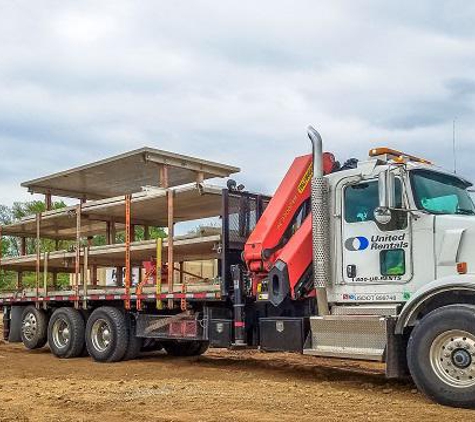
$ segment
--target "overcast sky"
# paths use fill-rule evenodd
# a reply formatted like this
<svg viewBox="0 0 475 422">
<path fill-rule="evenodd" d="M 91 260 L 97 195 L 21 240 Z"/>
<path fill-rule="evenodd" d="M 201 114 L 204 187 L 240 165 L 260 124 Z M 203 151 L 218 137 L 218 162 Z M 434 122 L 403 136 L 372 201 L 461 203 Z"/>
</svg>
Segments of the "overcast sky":
<svg viewBox="0 0 475 422">
<path fill-rule="evenodd" d="M 53 1 L 0 0 L 0 204 L 31 198 L 18 184 L 30 179 L 145 145 L 238 165 L 244 170 L 238 179 L 250 189 L 272 193 L 294 157 L 310 150 L 305 127 L 312 123 L 324 135 L 325 149 L 333 151 L 342 162 L 351 156 L 365 157 L 370 148 L 379 145 L 403 149 L 433 159 L 447 168 L 452 168 L 452 120 L 457 116 L 459 172 L 475 180 L 475 170 L 471 158 L 475 156 L 475 2 L 426 0 L 408 1 L 227 0 Z"/>
</svg>

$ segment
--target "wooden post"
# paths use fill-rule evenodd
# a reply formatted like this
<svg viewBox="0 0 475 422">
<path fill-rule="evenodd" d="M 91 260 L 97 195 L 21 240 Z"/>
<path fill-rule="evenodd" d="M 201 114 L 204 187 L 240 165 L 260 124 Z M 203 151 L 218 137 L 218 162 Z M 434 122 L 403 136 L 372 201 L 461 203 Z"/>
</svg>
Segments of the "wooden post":
<svg viewBox="0 0 475 422">
<path fill-rule="evenodd" d="M 76 210 L 76 219 L 77 217 L 76 226 L 77 231 L 76 236 L 76 248 L 75 263 L 74 286 L 74 290 L 76 298 L 75 299 L 75 308 L 79 310 L 79 293 L 80 273 L 81 239 L 81 220 L 82 208 L 80 203 Z"/>
<path fill-rule="evenodd" d="M 117 232 L 115 223 L 113 220 L 111 223 L 111 243 L 109 244 L 113 245 L 116 244 L 116 236 Z"/>
<path fill-rule="evenodd" d="M 162 237 L 157 239 L 156 256 L 156 278 L 155 282 L 156 288 L 156 306 L 158 310 L 163 310 L 163 302 L 160 297 L 162 290 L 162 270 L 163 262 L 162 257 L 163 241 Z"/>
<path fill-rule="evenodd" d="M 41 213 L 38 213 L 36 217 L 36 226 L 37 231 L 36 236 L 36 295 L 37 302 L 36 304 L 38 308 L 39 306 L 39 294 L 40 278 L 41 256 L 41 239 L 40 235 L 41 235 L 40 231 L 41 227 Z"/>
<path fill-rule="evenodd" d="M 145 225 L 144 228 L 144 240 L 150 240 L 150 229 L 148 225 Z"/>
<path fill-rule="evenodd" d="M 45 252 L 44 255 L 43 277 L 43 296 L 45 299 L 48 295 L 48 277 L 49 257 L 49 252 Z M 43 305 L 43 307 L 46 311 L 47 307 L 47 304 L 44 300 Z"/>
<path fill-rule="evenodd" d="M 179 277 L 181 285 L 181 289 L 182 293 L 186 296 L 181 300 L 181 309 L 183 312 L 187 311 L 187 299 L 186 301 L 187 286 L 184 280 L 184 263 L 182 260 L 179 264 Z"/>
<path fill-rule="evenodd" d="M 168 265 L 168 294 L 173 294 L 174 284 L 174 224 L 174 191 L 169 189 L 167 193 L 168 199 L 168 257 L 167 261 Z M 173 299 L 168 299 L 168 308 L 173 310 L 174 304 Z"/>
<path fill-rule="evenodd" d="M 45 207 L 46 211 L 50 211 L 52 208 L 52 197 L 51 193 L 47 193 L 46 195 L 45 193 Z"/>
<path fill-rule="evenodd" d="M 130 311 L 131 308 L 130 290 L 131 286 L 131 260 L 130 251 L 132 236 L 131 213 L 131 196 L 126 194 L 125 201 L 125 217 L 126 222 L 125 235 L 125 293 L 126 297 L 125 302 L 125 308 Z"/>
<path fill-rule="evenodd" d="M 159 186 L 163 188 L 168 188 L 169 186 L 168 167 L 169 166 L 164 165 L 160 165 L 159 168 Z"/>
<path fill-rule="evenodd" d="M 84 247 L 84 253 L 83 274 L 83 309 L 87 309 L 87 297 L 88 293 L 89 275 L 90 277 L 89 268 L 89 245 Z"/>
<path fill-rule="evenodd" d="M 27 251 L 26 238 L 22 237 L 21 240 L 21 252 L 20 250 L 21 256 L 25 256 Z"/>
<path fill-rule="evenodd" d="M 92 278 L 91 283 L 93 286 L 97 286 L 98 284 L 98 270 L 97 265 L 92 265 L 91 270 L 92 274 L 91 275 Z"/>
<path fill-rule="evenodd" d="M 203 172 L 197 172 L 197 181 L 196 179 L 197 184 L 200 184 L 204 182 L 205 176 Z"/>
</svg>

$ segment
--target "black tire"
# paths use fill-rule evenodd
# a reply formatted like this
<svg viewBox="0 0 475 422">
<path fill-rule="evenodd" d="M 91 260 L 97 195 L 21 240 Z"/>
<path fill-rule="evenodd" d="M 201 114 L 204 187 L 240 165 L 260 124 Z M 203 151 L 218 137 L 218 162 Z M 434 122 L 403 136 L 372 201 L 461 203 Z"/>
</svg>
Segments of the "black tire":
<svg viewBox="0 0 475 422">
<path fill-rule="evenodd" d="M 166 341 L 168 342 L 163 342 L 163 346 L 167 353 L 172 356 L 180 357 L 184 357 L 199 356 L 203 354 L 208 350 L 209 346 L 209 342 L 201 341 Z"/>
<path fill-rule="evenodd" d="M 123 360 L 127 361 L 136 359 L 139 355 L 143 344 L 143 339 L 136 337 L 136 323 L 135 319 L 132 315 L 128 314 L 126 316 L 126 320 L 128 336 L 128 343 L 126 352 L 124 356 Z"/>
<path fill-rule="evenodd" d="M 85 322 L 81 313 L 77 310 L 73 308 L 60 308 L 55 311 L 50 319 L 48 327 L 48 341 L 50 349 L 55 356 L 65 359 L 74 358 L 82 356 L 85 346 Z"/>
<path fill-rule="evenodd" d="M 126 354 L 128 343 L 128 333 L 126 321 L 124 313 L 117 309 L 112 307 L 102 307 L 95 310 L 88 319 L 86 326 L 86 344 L 89 355 L 97 362 L 117 362 L 122 360 Z"/>
<path fill-rule="evenodd" d="M 461 408 L 475 408 L 475 356 L 471 356 L 475 353 L 475 307 L 468 305 L 450 305 L 433 311 L 423 318 L 414 329 L 410 337 L 407 349 L 408 365 L 414 381 L 421 392 L 430 399 L 443 405 Z"/>
<path fill-rule="evenodd" d="M 22 318 L 25 307 L 13 306 L 10 313 L 10 331 L 8 341 L 11 343 L 21 343 L 22 341 L 21 333 L 22 329 Z"/>
<path fill-rule="evenodd" d="M 48 319 L 46 313 L 42 310 L 37 309 L 35 306 L 29 306 L 24 309 L 21 320 L 21 338 L 24 345 L 27 349 L 32 350 L 39 349 L 45 346 L 47 342 L 47 333 Z"/>
</svg>

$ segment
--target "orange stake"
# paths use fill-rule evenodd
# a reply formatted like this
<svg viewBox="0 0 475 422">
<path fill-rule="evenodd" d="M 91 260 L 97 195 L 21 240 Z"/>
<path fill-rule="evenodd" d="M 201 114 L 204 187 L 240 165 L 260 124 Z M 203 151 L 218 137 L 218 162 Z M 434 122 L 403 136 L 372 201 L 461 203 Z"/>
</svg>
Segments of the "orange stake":
<svg viewBox="0 0 475 422">
<path fill-rule="evenodd" d="M 131 308 L 131 297 L 130 293 L 131 285 L 131 258 L 130 254 L 131 238 L 131 195 L 126 195 L 125 199 L 126 217 L 125 244 L 125 292 L 126 296 L 125 303 L 125 308 L 129 311 Z"/>
</svg>

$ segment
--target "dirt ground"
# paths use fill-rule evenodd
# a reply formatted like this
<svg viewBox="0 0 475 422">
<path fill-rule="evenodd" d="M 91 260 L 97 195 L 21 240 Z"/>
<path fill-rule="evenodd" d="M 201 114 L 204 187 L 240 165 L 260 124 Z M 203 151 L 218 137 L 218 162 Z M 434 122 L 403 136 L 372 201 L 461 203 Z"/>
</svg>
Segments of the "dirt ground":
<svg viewBox="0 0 475 422">
<path fill-rule="evenodd" d="M 47 348 L 33 352 L 26 351 L 22 345 L 11 345 L 0 341 L 0 421 L 98 421 L 102 422 L 149 421 L 270 421 L 391 421 L 418 421 L 475 420 L 475 412 L 445 408 L 431 403 L 421 396 L 410 382 L 386 382 L 380 365 L 355 363 L 288 354 L 268 354 L 255 351 L 249 352 L 211 351 L 199 358 L 172 358 L 160 353 L 149 354 L 136 361 L 116 364 L 97 364 L 86 358 L 64 361 L 58 360 L 50 354 Z"/>
</svg>

